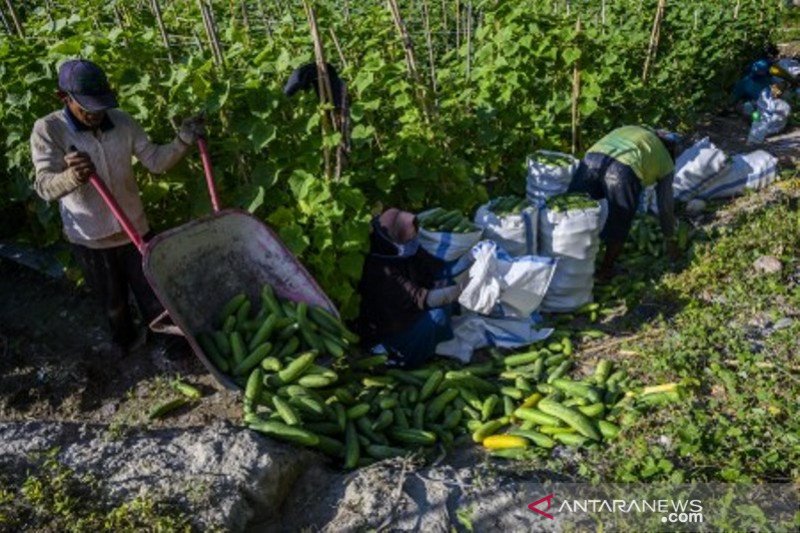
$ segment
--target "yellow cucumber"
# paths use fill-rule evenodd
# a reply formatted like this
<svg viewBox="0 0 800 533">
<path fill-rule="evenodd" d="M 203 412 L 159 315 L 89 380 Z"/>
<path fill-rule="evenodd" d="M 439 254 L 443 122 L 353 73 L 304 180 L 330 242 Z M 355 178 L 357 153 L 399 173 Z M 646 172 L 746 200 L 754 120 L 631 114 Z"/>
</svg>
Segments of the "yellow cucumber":
<svg viewBox="0 0 800 533">
<path fill-rule="evenodd" d="M 482 444 L 486 449 L 493 450 L 513 448 L 523 448 L 527 447 L 529 443 L 528 440 L 518 435 L 509 435 L 490 435 L 483 439 Z"/>
</svg>

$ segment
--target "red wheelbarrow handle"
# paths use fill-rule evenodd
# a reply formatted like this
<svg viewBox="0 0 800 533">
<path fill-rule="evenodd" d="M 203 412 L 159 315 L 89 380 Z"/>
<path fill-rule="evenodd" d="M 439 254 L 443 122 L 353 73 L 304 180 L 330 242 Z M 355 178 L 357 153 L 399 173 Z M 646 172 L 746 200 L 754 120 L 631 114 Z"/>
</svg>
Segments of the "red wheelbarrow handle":
<svg viewBox="0 0 800 533">
<path fill-rule="evenodd" d="M 89 176 L 89 181 L 93 185 L 122 227 L 123 230 L 137 248 L 141 254 L 144 252 L 145 244 L 142 237 L 138 232 L 107 186 L 98 175 L 95 173 Z M 197 141 L 208 189 L 212 204 L 212 208 L 215 213 L 220 211 L 219 202 L 216 190 L 210 158 L 206 141 L 203 137 L 199 137 Z"/>
<path fill-rule="evenodd" d="M 93 185 L 121 225 L 123 229 L 134 245 L 136 246 L 140 253 L 143 253 L 145 244 L 142 238 L 111 192 L 106 185 L 96 173 L 89 176 L 89 182 Z"/>
<path fill-rule="evenodd" d="M 219 201 L 213 176 L 213 172 L 206 140 L 202 137 L 198 137 L 197 141 L 206 181 L 209 192 L 211 202 L 213 211 L 216 213 L 220 211 Z"/>
</svg>

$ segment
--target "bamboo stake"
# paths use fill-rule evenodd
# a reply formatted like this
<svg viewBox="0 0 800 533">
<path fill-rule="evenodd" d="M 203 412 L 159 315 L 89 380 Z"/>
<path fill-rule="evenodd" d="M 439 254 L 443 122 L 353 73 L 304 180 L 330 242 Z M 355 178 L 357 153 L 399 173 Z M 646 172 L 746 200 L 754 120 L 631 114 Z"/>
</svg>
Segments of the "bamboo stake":
<svg viewBox="0 0 800 533">
<path fill-rule="evenodd" d="M 391 13 L 394 23 L 403 43 L 407 69 L 414 85 L 421 107 L 425 121 L 429 123 L 430 113 L 427 103 L 427 99 L 422 89 L 423 85 L 420 78 L 414 53 L 413 43 L 401 16 L 399 10 L 396 0 L 387 0 L 387 4 Z"/>
<path fill-rule="evenodd" d="M 323 153 L 325 175 L 330 181 L 334 176 L 334 171 L 330 148 L 325 141 L 329 135 L 336 130 L 336 123 L 333 111 L 329 112 L 328 107 L 333 108 L 332 90 L 325 62 L 324 52 L 319 33 L 314 11 L 307 0 L 303 0 L 303 5 L 311 33 L 314 48 L 315 60 L 318 76 L 318 90 L 322 115 Z M 340 173 L 339 154 L 337 149 L 337 167 L 336 172 Z"/>
<path fill-rule="evenodd" d="M 14 31 L 10 26 L 8 22 L 2 9 L 0 9 L 0 21 L 2 21 L 2 23 L 6 31 L 9 35 L 13 35 Z"/>
<path fill-rule="evenodd" d="M 339 41 L 332 27 L 329 28 L 329 33 L 339 56 L 343 69 L 348 68 L 349 64 L 345 57 Z"/>
<path fill-rule="evenodd" d="M 422 0 L 424 29 L 427 43 L 429 64 L 432 88 L 433 93 L 435 98 L 437 92 L 437 88 L 436 73 L 432 40 L 432 36 L 430 26 L 428 0 Z"/>
<path fill-rule="evenodd" d="M 441 7 L 442 15 L 442 20 L 443 30 L 445 37 L 445 41 L 447 50 L 450 50 L 451 48 L 450 40 L 448 32 L 447 1 L 447 0 L 442 0 L 442 9 Z"/>
<path fill-rule="evenodd" d="M 20 38 L 25 38 L 25 34 L 20 20 L 17 13 L 11 0 L 6 0 L 6 4 L 10 15 L 15 27 L 17 34 Z"/>
<path fill-rule="evenodd" d="M 250 22 L 247 10 L 247 1 L 241 0 L 240 3 L 240 7 L 242 15 L 242 20 L 245 31 L 249 38 L 251 28 L 250 26 Z"/>
<path fill-rule="evenodd" d="M 735 4 L 733 16 L 734 20 L 738 20 L 741 4 L 741 0 L 737 0 L 736 4 Z"/>
<path fill-rule="evenodd" d="M 472 25 L 473 21 L 472 12 L 472 3 L 470 0 L 467 4 L 466 21 L 466 79 L 469 80 L 471 72 L 471 63 L 472 41 Z"/>
<path fill-rule="evenodd" d="M 161 37 L 167 52 L 168 60 L 170 64 L 174 64 L 174 59 L 172 55 L 169 39 L 162 16 L 161 9 L 158 0 L 151 0 L 151 8 L 155 16 Z"/>
<path fill-rule="evenodd" d="M 652 62 L 655 60 L 660 34 L 660 30 L 664 14 L 666 0 L 659 0 L 655 16 L 649 44 L 642 75 L 643 84 L 647 82 L 648 77 Z"/>
<path fill-rule="evenodd" d="M 209 2 L 206 2 L 206 7 L 211 30 L 212 40 L 219 60 L 219 64 L 224 68 L 224 57 L 221 44 L 219 38 L 219 34 L 214 12 L 212 6 Z"/>
<path fill-rule="evenodd" d="M 257 5 L 262 22 L 264 24 L 266 32 L 269 37 L 272 37 L 272 31 L 271 24 L 264 6 L 262 0 L 257 0 Z"/>
<path fill-rule="evenodd" d="M 580 82 L 580 76 L 581 72 L 580 68 L 579 59 L 575 63 L 573 71 L 572 98 L 572 107 L 571 111 L 572 119 L 572 155 L 577 154 L 580 144 L 579 118 L 579 114 Z M 576 40 L 578 39 L 582 29 L 580 16 L 578 16 L 576 23 Z"/>
<path fill-rule="evenodd" d="M 220 68 L 224 68 L 223 59 L 216 34 L 216 30 L 212 18 L 212 14 L 209 7 L 204 0 L 198 0 L 203 18 L 204 25 L 212 54 L 212 57 L 216 65 Z"/>
<path fill-rule="evenodd" d="M 116 23 L 122 30 L 126 29 L 126 24 L 123 18 L 123 15 L 121 10 L 116 3 L 113 8 Z M 123 32 L 122 36 L 122 40 L 125 46 L 129 46 L 129 42 L 127 38 Z"/>
<path fill-rule="evenodd" d="M 460 47 L 460 38 L 461 28 L 460 30 L 461 22 L 461 11 L 460 0 L 457 0 L 456 3 L 455 29 L 456 35 L 456 49 L 458 50 Z"/>
<path fill-rule="evenodd" d="M 606 1 L 602 0 L 601 5 L 601 23 L 604 27 L 606 24 Z"/>
</svg>

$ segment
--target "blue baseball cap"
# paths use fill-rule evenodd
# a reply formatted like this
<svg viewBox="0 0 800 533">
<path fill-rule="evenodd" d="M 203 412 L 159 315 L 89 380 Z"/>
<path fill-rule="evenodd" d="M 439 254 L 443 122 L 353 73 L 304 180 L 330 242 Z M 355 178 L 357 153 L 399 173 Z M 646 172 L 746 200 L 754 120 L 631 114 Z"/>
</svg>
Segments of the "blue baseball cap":
<svg viewBox="0 0 800 533">
<path fill-rule="evenodd" d="M 63 63 L 59 68 L 58 81 L 59 88 L 70 95 L 81 107 L 90 112 L 97 112 L 118 107 L 117 99 L 109 84 L 107 77 L 101 68 L 91 61 L 85 60 L 71 60 Z"/>
</svg>

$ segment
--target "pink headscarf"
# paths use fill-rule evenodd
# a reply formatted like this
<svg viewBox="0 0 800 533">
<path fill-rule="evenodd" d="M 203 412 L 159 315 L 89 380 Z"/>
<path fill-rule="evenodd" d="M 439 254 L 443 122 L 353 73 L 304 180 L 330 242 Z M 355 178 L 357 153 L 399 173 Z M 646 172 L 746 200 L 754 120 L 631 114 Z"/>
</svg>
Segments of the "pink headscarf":
<svg viewBox="0 0 800 533">
<path fill-rule="evenodd" d="M 415 238 L 417 234 L 416 216 L 412 213 L 400 210 L 396 208 L 388 208 L 379 218 L 379 223 L 390 238 L 398 244 L 403 244 L 408 242 Z"/>
</svg>

